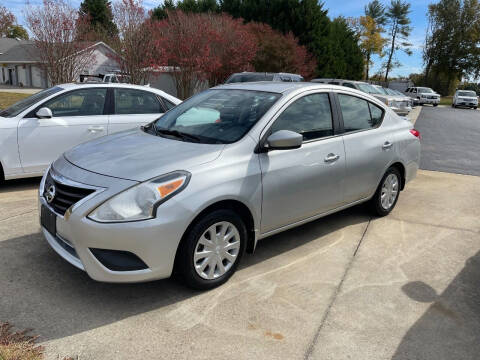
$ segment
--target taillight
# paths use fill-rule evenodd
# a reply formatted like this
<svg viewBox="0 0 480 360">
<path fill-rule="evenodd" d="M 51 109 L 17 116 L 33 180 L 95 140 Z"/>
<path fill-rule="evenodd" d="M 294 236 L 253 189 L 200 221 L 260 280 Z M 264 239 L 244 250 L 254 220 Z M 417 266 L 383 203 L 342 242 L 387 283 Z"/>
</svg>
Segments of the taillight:
<svg viewBox="0 0 480 360">
<path fill-rule="evenodd" d="M 421 135 L 419 131 L 415 129 L 410 129 L 410 133 L 419 139 L 421 139 Z"/>
</svg>

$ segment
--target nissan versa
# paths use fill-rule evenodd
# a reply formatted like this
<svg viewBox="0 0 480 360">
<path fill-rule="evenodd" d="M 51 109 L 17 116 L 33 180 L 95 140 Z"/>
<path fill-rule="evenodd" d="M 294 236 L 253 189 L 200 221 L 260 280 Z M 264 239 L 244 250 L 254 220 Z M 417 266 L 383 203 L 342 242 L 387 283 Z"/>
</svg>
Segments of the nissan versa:
<svg viewBox="0 0 480 360">
<path fill-rule="evenodd" d="M 369 201 L 377 215 L 383 216 L 392 211 L 405 184 L 415 176 L 419 165 L 420 133 L 376 98 L 354 89 L 310 83 L 286 83 L 264 82 L 223 85 L 203 92 L 178 105 L 157 120 L 143 127 L 100 138 L 77 146 L 56 160 L 43 177 L 39 194 L 41 226 L 48 243 L 61 256 L 96 280 L 110 282 L 138 282 L 169 277 L 174 271 L 182 276 L 188 286 L 206 290 L 222 284 L 235 272 L 245 251 L 252 252 L 260 239 L 362 202 Z"/>
</svg>

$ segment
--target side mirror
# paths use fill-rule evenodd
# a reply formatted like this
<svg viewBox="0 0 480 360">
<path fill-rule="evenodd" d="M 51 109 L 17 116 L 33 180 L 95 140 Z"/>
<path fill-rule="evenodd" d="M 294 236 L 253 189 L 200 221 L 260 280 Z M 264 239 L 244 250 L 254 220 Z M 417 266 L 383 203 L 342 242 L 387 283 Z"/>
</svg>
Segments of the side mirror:
<svg viewBox="0 0 480 360">
<path fill-rule="evenodd" d="M 301 134 L 288 130 L 279 130 L 272 134 L 267 138 L 266 143 L 268 149 L 272 149 L 284 150 L 300 148 L 302 144 L 303 140 L 303 136 Z"/>
<path fill-rule="evenodd" d="M 52 118 L 53 115 L 51 110 L 50 109 L 46 107 L 41 107 L 36 113 L 36 115 L 39 119 Z"/>
</svg>

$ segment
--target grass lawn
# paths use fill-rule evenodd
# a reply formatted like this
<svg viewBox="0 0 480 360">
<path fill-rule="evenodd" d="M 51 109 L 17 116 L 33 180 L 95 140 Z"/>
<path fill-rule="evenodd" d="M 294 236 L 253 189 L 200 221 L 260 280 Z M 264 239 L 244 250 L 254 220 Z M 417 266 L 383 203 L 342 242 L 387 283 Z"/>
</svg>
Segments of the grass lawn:
<svg viewBox="0 0 480 360">
<path fill-rule="evenodd" d="M 4 109 L 24 98 L 30 96 L 31 94 L 16 93 L 10 92 L 0 92 L 0 109 Z"/>
<path fill-rule="evenodd" d="M 440 105 L 446 105 L 450 106 L 452 105 L 452 101 L 453 97 L 451 96 L 442 96 L 440 101 Z"/>
</svg>

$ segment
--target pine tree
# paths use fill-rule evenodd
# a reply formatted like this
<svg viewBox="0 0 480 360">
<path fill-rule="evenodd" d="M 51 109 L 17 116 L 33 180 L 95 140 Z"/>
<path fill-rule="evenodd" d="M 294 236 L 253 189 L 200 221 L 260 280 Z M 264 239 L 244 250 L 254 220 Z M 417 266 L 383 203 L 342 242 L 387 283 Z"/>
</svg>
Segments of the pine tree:
<svg viewBox="0 0 480 360">
<path fill-rule="evenodd" d="M 103 40 L 110 38 L 111 39 L 115 38 L 118 34 L 118 30 L 113 20 L 111 2 L 107 0 L 83 0 L 80 6 L 80 19 L 89 25 L 89 30 L 93 30 L 96 34 L 99 37 Z"/>
</svg>

